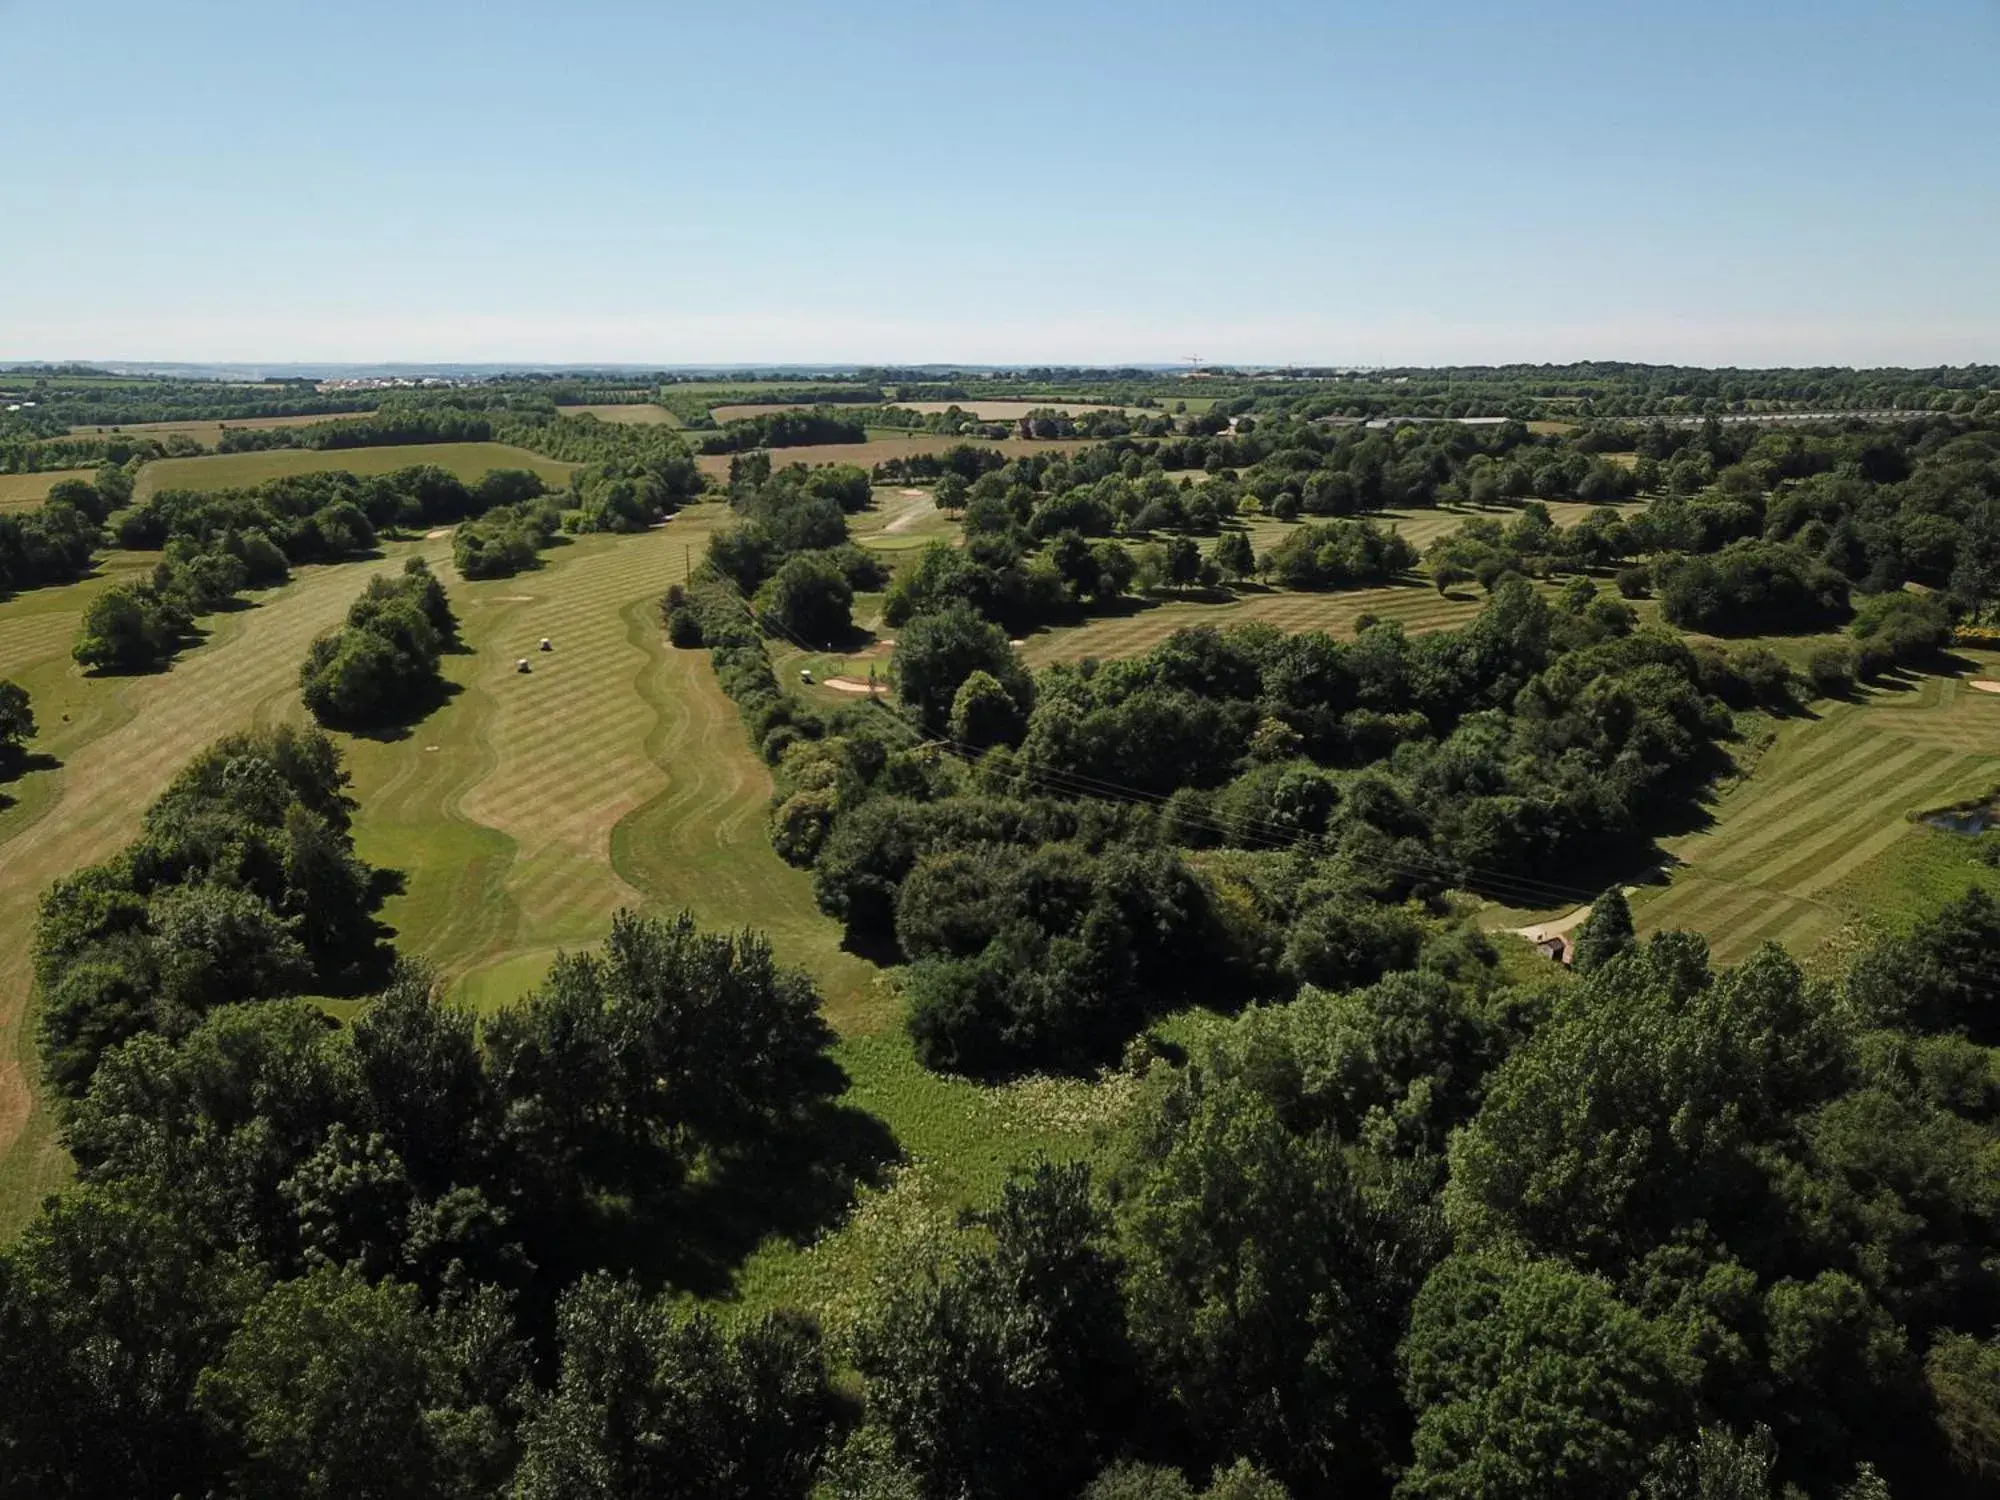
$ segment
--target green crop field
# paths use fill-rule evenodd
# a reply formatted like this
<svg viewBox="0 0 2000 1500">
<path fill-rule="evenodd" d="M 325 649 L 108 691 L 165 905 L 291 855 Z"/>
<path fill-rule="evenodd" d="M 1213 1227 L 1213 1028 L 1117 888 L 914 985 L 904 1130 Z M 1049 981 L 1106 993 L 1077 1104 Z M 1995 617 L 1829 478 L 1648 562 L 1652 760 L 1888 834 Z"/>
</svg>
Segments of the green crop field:
<svg viewBox="0 0 2000 1500">
<path fill-rule="evenodd" d="M 25 473 L 0 474 L 0 511 L 31 508 L 40 504 L 55 484 L 67 479 L 92 480 L 95 471 L 87 468 Z"/>
<path fill-rule="evenodd" d="M 680 419 L 664 407 L 651 403 L 615 403 L 607 404 L 562 406 L 557 409 L 565 416 L 589 415 L 600 421 L 620 424 L 681 426 Z"/>
<path fill-rule="evenodd" d="M 1956 678 L 1927 676 L 1897 687 L 1864 691 L 1855 702 L 1816 705 L 1817 718 L 1787 721 L 1748 777 L 1715 802 L 1713 826 L 1666 844 L 1679 863 L 1666 887 L 1633 898 L 1641 931 L 1680 927 L 1702 932 L 1722 962 L 1739 962 L 1765 940 L 1777 941 L 1803 961 L 1836 959 L 1867 929 L 1897 925 L 1916 905 L 1929 904 L 1978 877 L 1956 836 L 1912 823 L 1908 815 L 1991 792 L 2000 781 L 2000 700 Z M 1978 656 L 1982 675 L 2000 674 L 2000 658 Z"/>
<path fill-rule="evenodd" d="M 210 490 L 250 486 L 272 478 L 332 470 L 345 470 L 364 475 L 383 474 L 416 465 L 435 465 L 471 482 L 493 469 L 513 468 L 533 470 L 552 486 L 565 486 L 575 466 L 499 443 L 476 442 L 386 446 L 333 450 L 286 449 L 158 460 L 142 467 L 136 486 L 137 501 L 167 489 Z"/>
</svg>

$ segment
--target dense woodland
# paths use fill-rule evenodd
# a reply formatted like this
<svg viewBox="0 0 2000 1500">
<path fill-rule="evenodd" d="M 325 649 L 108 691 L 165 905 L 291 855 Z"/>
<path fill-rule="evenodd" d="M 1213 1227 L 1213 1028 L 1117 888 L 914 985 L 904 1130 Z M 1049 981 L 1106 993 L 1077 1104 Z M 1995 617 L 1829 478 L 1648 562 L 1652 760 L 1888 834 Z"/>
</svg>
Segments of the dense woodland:
<svg viewBox="0 0 2000 1500">
<path fill-rule="evenodd" d="M 993 1209 L 969 1219 L 940 1260 L 899 1265 L 851 1326 L 776 1314 L 719 1321 L 671 1295 L 704 1285 L 706 1196 L 723 1177 L 830 1171 L 832 1069 L 811 983 L 774 965 L 760 938 L 621 917 L 602 953 L 571 957 L 519 1004 L 477 1023 L 405 966 L 350 1025 L 290 996 L 381 984 L 351 966 L 389 961 L 371 917 L 383 880 L 353 858 L 342 772 L 327 740 L 282 730 L 227 740 L 190 766 L 151 810 L 141 842 L 49 894 L 35 951 L 46 994 L 41 1043 L 81 1178 L 0 1259 L 0 1494 L 17 1495 L 1185 1496 L 1210 1495 L 1592 1496 L 1975 1495 L 1991 1490 L 2000 1369 L 1993 1015 L 2000 910 L 1976 895 L 1860 955 L 1839 984 L 1809 981 L 1776 949 L 1720 973 L 1686 933 L 1634 944 L 1621 900 L 1606 898 L 1582 936 L 1579 979 L 1509 985 L 1475 939 L 1427 924 L 1381 978 L 1303 985 L 1178 1049 L 1128 1049 L 1137 1103 L 1094 1167 L 1027 1163 Z M 1188 876 L 1158 842 L 1092 854 L 1056 839 L 1008 864 L 1022 901 L 1085 906 L 1082 939 L 1189 897 Z M 953 940 L 949 903 L 907 923 L 911 943 Z"/>
<path fill-rule="evenodd" d="M 1583 426 L 1361 425 L 1313 407 L 1348 379 L 1268 381 L 1066 456 L 961 448 L 881 474 L 737 450 L 725 496 L 738 515 L 662 613 L 675 647 L 705 650 L 777 783 L 769 831 L 857 951 L 892 965 L 920 1062 L 987 1082 L 1047 1072 L 1105 1079 L 1130 1099 L 1086 1161 L 1031 1161 L 942 1243 L 885 1267 L 839 1319 L 710 1304 L 766 1232 L 809 1239 L 895 1154 L 879 1123 L 846 1103 L 812 981 L 777 964 L 764 937 L 630 915 L 511 1006 L 480 1018 L 452 1006 L 377 918 L 396 877 L 357 858 L 340 754 L 319 730 L 236 734 L 194 760 L 155 803 L 135 844 L 47 893 L 35 942 L 41 1061 L 79 1177 L 0 1257 L 0 1496 L 788 1496 L 839 1500 L 1616 1497 L 1668 1500 L 1986 1496 L 2000 1481 L 2000 911 L 1977 890 L 1813 978 L 1775 947 L 1722 970 L 1692 933 L 1637 938 L 1617 881 L 1712 788 L 1752 710 L 1796 705 L 1939 655 L 2000 603 L 2000 438 L 1985 373 L 1685 372 L 1601 367 L 1411 374 L 1409 400 L 1592 403 Z M 116 671 L 295 563 L 367 556 L 379 531 L 450 523 L 465 576 L 526 568 L 563 529 L 638 530 L 702 491 L 682 438 L 553 414 L 554 386 L 412 401 L 410 408 L 588 465 L 561 498 L 527 475 L 324 475 L 133 505 L 122 464 L 0 523 L 8 588 L 77 577 L 109 535 L 163 559 L 93 625 Z M 1434 587 L 1486 596 L 1465 626 L 1418 636 L 1365 618 L 1352 636 L 1193 627 L 1134 659 L 1028 670 L 1011 638 L 1149 597 L 1409 582 L 1421 560 Z M 435 702 L 456 622 L 422 563 L 374 580 L 302 669 L 302 698 L 321 722 L 392 734 Z M 770 645 L 851 646 L 858 595 L 878 596 L 897 638 L 888 698 L 822 708 L 778 683 Z M 1468 895 L 1539 908 L 1608 888 L 1577 935 L 1576 972 L 1512 966 L 1468 918 Z M 848 534 L 878 479 L 925 479 L 965 533 L 890 570 Z M 1626 404 L 1923 400 L 1931 416 L 1804 428 L 1617 419 Z M 1444 504 L 1475 512 L 1420 557 L 1377 511 Z M 0 773 L 33 735 L 32 704 L 0 683 Z M 1746 635 L 1835 638 L 1799 673 Z M 1097 397 L 1146 407 L 1151 376 L 1125 371 Z M 856 387 L 902 397 L 925 372 L 867 371 Z M 1077 372 L 1045 371 L 1032 394 L 1061 399 Z M 951 401 L 1011 383 L 954 380 Z M 1548 502 L 1597 507 L 1565 527 Z"/>
</svg>

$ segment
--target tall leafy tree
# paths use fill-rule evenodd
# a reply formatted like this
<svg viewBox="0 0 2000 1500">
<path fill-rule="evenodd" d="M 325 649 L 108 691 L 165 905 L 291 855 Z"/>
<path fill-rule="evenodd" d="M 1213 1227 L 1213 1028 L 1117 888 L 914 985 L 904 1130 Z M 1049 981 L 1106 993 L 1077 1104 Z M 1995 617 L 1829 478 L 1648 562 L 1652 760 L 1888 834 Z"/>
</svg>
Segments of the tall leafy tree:
<svg viewBox="0 0 2000 1500">
<path fill-rule="evenodd" d="M 558 1314 L 559 1369 L 553 1392 L 534 1403 L 522 1430 L 523 1455 L 510 1492 L 515 1500 L 668 1500 L 693 1495 L 729 1500 L 803 1497 L 828 1439 L 833 1412 L 816 1330 L 799 1320 L 771 1318 L 728 1333 L 705 1315 L 679 1316 L 624 1282 L 593 1274 L 564 1295 Z"/>
</svg>

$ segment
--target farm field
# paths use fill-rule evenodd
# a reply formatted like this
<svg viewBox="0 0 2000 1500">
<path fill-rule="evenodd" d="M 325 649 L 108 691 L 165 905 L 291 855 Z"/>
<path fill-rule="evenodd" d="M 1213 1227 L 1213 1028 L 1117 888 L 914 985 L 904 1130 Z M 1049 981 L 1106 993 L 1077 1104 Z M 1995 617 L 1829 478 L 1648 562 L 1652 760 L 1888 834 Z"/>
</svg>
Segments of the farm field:
<svg viewBox="0 0 2000 1500">
<path fill-rule="evenodd" d="M 95 470 L 87 468 L 32 472 L 0 474 L 0 511 L 29 508 L 41 504 L 55 484 L 68 479 L 92 480 Z"/>
<path fill-rule="evenodd" d="M 117 434 L 163 438 L 170 435 L 181 435 L 209 446 L 217 443 L 224 429 L 260 430 L 284 428 L 355 419 L 373 414 L 369 412 L 348 412 L 299 415 L 233 418 L 226 420 L 178 420 L 129 424 L 118 426 L 94 425 L 71 426 L 71 436 L 84 436 Z"/>
<path fill-rule="evenodd" d="M 1851 703 L 1819 703 L 1814 718 L 1784 722 L 1748 777 L 1715 802 L 1712 827 L 1665 843 L 1678 865 L 1667 884 L 1634 897 L 1634 915 L 1642 932 L 1682 926 L 1704 934 L 1720 962 L 1737 963 L 1766 940 L 1778 941 L 1803 962 L 1832 961 L 1866 929 L 1895 925 L 1913 909 L 1957 892 L 1921 889 L 1935 878 L 1961 888 L 1971 877 L 1969 861 L 1950 857 L 1953 836 L 1910 822 L 1909 814 L 1991 792 L 2000 781 L 2000 698 L 1975 690 L 1965 678 L 1923 676 L 1893 687 L 1865 690 Z M 2000 675 L 2000 657 L 1970 652 L 1983 676 Z"/>
<path fill-rule="evenodd" d="M 135 488 L 135 501 L 166 489 L 209 490 L 248 486 L 277 477 L 344 469 L 361 475 L 384 474 L 415 465 L 435 465 L 471 482 L 493 469 L 514 468 L 533 470 L 552 486 L 566 485 L 575 465 L 549 459 L 520 448 L 489 442 L 400 445 L 332 450 L 278 450 L 155 460 L 141 468 Z"/>
<path fill-rule="evenodd" d="M 962 444 L 993 448 L 1010 458 L 1033 453 L 1072 452 L 1091 445 L 1088 440 L 979 439 L 927 434 L 921 435 L 871 436 L 866 443 L 810 445 L 770 450 L 774 468 L 798 464 L 852 463 L 867 467 L 892 459 L 942 452 Z M 703 472 L 721 478 L 727 478 L 731 454 L 699 455 L 696 461 Z"/>
<path fill-rule="evenodd" d="M 570 405 L 558 407 L 558 411 L 565 416 L 591 416 L 600 421 L 619 424 L 681 426 L 679 418 L 664 407 L 651 403 L 617 403 L 594 405 Z"/>
</svg>

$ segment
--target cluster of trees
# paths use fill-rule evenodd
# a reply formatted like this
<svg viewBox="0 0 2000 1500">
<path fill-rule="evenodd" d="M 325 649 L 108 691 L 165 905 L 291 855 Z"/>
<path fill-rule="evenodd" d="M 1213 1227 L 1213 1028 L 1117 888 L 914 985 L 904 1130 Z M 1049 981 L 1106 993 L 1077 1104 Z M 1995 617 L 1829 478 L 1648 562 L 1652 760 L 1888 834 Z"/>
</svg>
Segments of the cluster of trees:
<svg viewBox="0 0 2000 1500">
<path fill-rule="evenodd" d="M 1652 570 L 1664 616 L 1677 625 L 1711 634 L 1804 633 L 1842 624 L 1849 614 L 1847 580 L 1797 546 L 1747 539 L 1732 543 L 1712 555 L 1675 555 L 1662 559 Z"/>
<path fill-rule="evenodd" d="M 80 967 L 136 964 L 151 943 L 172 975 L 131 985 L 151 1011 L 90 1037 L 90 1067 L 75 1072 L 64 1037 L 45 1027 L 51 1074 L 63 1077 L 63 1131 L 80 1180 L 0 1256 L 0 1495 L 348 1495 L 568 1500 L 578 1494 L 804 1496 L 841 1417 L 818 1330 L 787 1315 L 727 1328 L 646 1292 L 627 1273 L 701 1251 L 703 1195 L 737 1172 L 758 1176 L 838 1083 L 810 981 L 775 964 L 763 939 L 620 915 L 601 954 L 565 956 L 536 992 L 483 1022 L 442 1002 L 425 973 L 405 968 L 350 1027 L 285 994 L 311 983 L 310 927 L 334 909 L 286 883 L 311 821 L 329 836 L 304 864 L 323 871 L 345 822 L 331 746 L 313 736 L 220 745 L 180 779 L 118 871 L 150 871 L 144 892 L 86 873 L 52 895 L 43 948 L 53 985 Z M 216 856 L 216 883 L 174 884 L 151 868 L 194 832 Z"/>
<path fill-rule="evenodd" d="M 1300 590 L 1352 587 L 1390 582 L 1415 565 L 1419 558 L 1415 547 L 1399 534 L 1364 520 L 1304 525 L 1287 534 L 1260 565 L 1260 570 L 1282 586 Z"/>
<path fill-rule="evenodd" d="M 467 580 L 507 577 L 538 566 L 539 553 L 553 541 L 561 530 L 563 514 L 551 499 L 523 500 L 487 510 L 479 519 L 460 523 L 453 532 L 453 561 L 460 575 Z"/>
<path fill-rule="evenodd" d="M 347 776 L 332 743 L 322 732 L 281 727 L 224 738 L 190 763 L 147 810 L 142 836 L 105 864 L 86 868 L 51 888 L 42 903 L 33 956 L 41 994 L 39 1038 L 45 1080 L 67 1099 L 80 1099 L 106 1055 L 142 1033 L 171 1041 L 189 1034 L 217 1007 L 287 995 L 348 992 L 381 966 L 374 912 L 382 896 L 380 879 L 353 855 Z"/>
<path fill-rule="evenodd" d="M 693 594 L 669 611 L 669 630 L 678 645 L 699 644 L 710 627 L 725 633 L 753 599 L 755 610 L 778 634 L 814 646 L 836 645 L 852 634 L 852 595 L 881 588 L 888 575 L 879 560 L 848 540 L 846 515 L 865 509 L 872 497 L 868 473 L 854 465 L 790 466 L 773 472 L 767 455 L 757 454 L 732 465 L 731 502 L 743 521 L 711 536 Z"/>
<path fill-rule="evenodd" d="M 965 546 L 935 543 L 896 578 L 885 606 L 885 620 L 896 626 L 955 601 L 967 601 L 983 615 L 1017 634 L 1100 607 L 1133 590 L 1211 585 L 1250 574 L 1256 565 L 1243 534 L 1231 531 L 1204 557 L 1192 537 L 1178 533 L 1147 542 L 1153 532 L 1217 531 L 1222 518 L 1205 496 L 1170 481 L 1153 461 L 1108 444 L 1066 457 L 1043 454 L 987 465 L 988 450 L 968 448 L 941 456 L 948 464 L 959 451 L 979 461 L 942 469 L 933 494 L 938 508 L 962 514 Z M 1113 534 L 1121 532 L 1139 544 L 1131 546 Z"/>
<path fill-rule="evenodd" d="M 726 422 L 718 432 L 702 437 L 699 445 L 701 453 L 716 454 L 823 444 L 865 443 L 868 431 L 863 418 L 824 408 L 786 409 Z"/>
<path fill-rule="evenodd" d="M 167 490 L 124 512 L 115 531 L 120 545 L 132 549 L 162 548 L 177 539 L 233 551 L 229 538 L 261 534 L 291 563 L 341 561 L 372 552 L 378 532 L 391 529 L 419 530 L 453 523 L 542 496 L 546 490 L 539 476 L 528 470 L 493 469 L 472 485 L 436 465 L 416 465 L 383 475 L 363 476 L 339 469 L 277 478 L 249 488 L 213 491 Z"/>
<path fill-rule="evenodd" d="M 157 565 L 150 579 L 114 585 L 95 594 L 84 608 L 72 654 L 75 661 L 98 672 L 119 674 L 153 671 L 171 660 L 188 637 L 197 615 L 226 607 L 244 584 L 243 566 L 226 553 L 175 553 Z"/>
<path fill-rule="evenodd" d="M 408 558 L 400 575 L 376 575 L 351 607 L 343 629 L 314 641 L 300 670 L 301 698 L 319 724 L 350 729 L 375 729 L 411 722 L 434 707 L 446 690 L 439 666 L 443 652 L 456 638 L 457 623 L 443 588 L 422 558 Z"/>
<path fill-rule="evenodd" d="M 1328 422 L 1283 410 L 1255 418 L 1236 416 L 1232 430 L 1219 407 L 1186 421 L 1190 435 L 1139 445 L 1167 471 L 1200 470 L 1209 476 L 1208 494 L 1222 514 L 1254 508 L 1287 520 L 1301 516 L 1349 516 L 1381 509 L 1456 504 L 1487 505 L 1532 498 L 1613 502 L 1639 492 L 1644 477 L 1594 451 L 1585 434 L 1534 433 L 1518 420 L 1480 427 L 1438 422 L 1376 429 Z"/>
<path fill-rule="evenodd" d="M 133 487 L 130 471 L 109 463 L 100 468 L 93 483 L 75 479 L 56 482 L 41 505 L 31 510 L 0 513 L 0 597 L 31 589 L 74 582 L 88 572 L 102 536 L 101 527 L 114 510 L 129 503 Z"/>
<path fill-rule="evenodd" d="M 830 1080 L 811 985 L 775 966 L 763 941 L 620 917 L 603 954 L 563 959 L 544 986 L 479 1029 L 408 972 L 347 1027 L 294 1000 L 221 1004 L 178 1033 L 147 1028 L 108 1048 L 64 1109 L 81 1180 L 0 1257 L 0 1433 L 7 1493 L 750 1496 L 1276 1500 L 1336 1495 L 1540 1500 L 1607 1496 L 1972 1500 L 2000 1474 L 2000 1208 L 1989 1163 L 2000 1137 L 1991 1006 L 2000 909 L 1975 893 L 1862 954 L 1837 984 L 1810 981 L 1776 948 L 1722 971 L 1688 933 L 1637 944 L 1608 899 L 1580 977 L 1510 986 L 1491 964 L 1430 962 L 1354 988 L 1306 990 L 1206 1030 L 1183 1056 L 1134 1055 L 1131 1105 L 1096 1165 L 1031 1163 L 953 1234 L 888 1262 L 837 1326 L 783 1313 L 723 1325 L 625 1280 L 626 1246 L 698 1235 L 702 1178 L 756 1170 L 819 1109 Z M 1088 880 L 1056 850 L 1016 865 L 1018 899 L 1037 900 L 1036 859 L 1061 891 Z"/>
<path fill-rule="evenodd" d="M 572 474 L 571 491 L 577 510 L 575 517 L 565 519 L 565 525 L 579 531 L 630 533 L 643 531 L 665 519 L 702 491 L 705 482 L 682 444 L 677 441 L 647 453 L 604 459 Z"/>
<path fill-rule="evenodd" d="M 1696 567 L 1680 592 L 1689 623 L 1727 632 L 1813 628 L 1845 617 L 1846 593 L 1881 596 L 1914 584 L 1942 595 L 1955 615 L 1977 620 L 2000 595 L 2000 427 L 1935 416 L 1903 426 L 1852 431 L 1760 432 L 1745 427 L 1633 428 L 1623 440 L 1637 446 L 1640 467 L 1663 464 L 1664 494 L 1642 511 L 1624 516 L 1607 509 L 1564 531 L 1530 506 L 1507 528 L 1477 521 L 1436 545 L 1433 557 L 1482 578 L 1504 571 L 1610 567 L 1628 559 L 1652 558 L 1661 581 L 1680 564 L 1680 555 L 1719 556 Z"/>
<path fill-rule="evenodd" d="M 1730 717 L 1713 692 L 1729 674 L 1669 634 L 1636 631 L 1631 610 L 1583 585 L 1552 606 L 1516 579 L 1466 628 L 1410 639 L 1395 625 L 1371 625 L 1351 643 L 1257 626 L 1181 631 L 1141 659 L 1024 671 L 1003 630 L 965 599 L 913 617 L 900 630 L 890 676 L 902 710 L 813 711 L 779 691 L 753 631 L 741 628 L 717 662 L 777 778 L 771 827 L 781 855 L 813 869 L 818 900 L 862 944 L 914 958 L 912 1027 L 922 1055 L 938 1067 L 987 1074 L 1102 1064 L 1154 1013 L 1198 982 L 1209 998 L 1290 995 L 1303 983 L 1358 983 L 1414 962 L 1437 918 L 1386 919 L 1371 902 L 1435 904 L 1448 888 L 1484 888 L 1534 905 L 1534 884 L 1630 854 L 1717 771 Z M 1270 875 L 1303 852 L 1325 876 Z M 1025 857 L 1047 845 L 1066 845 L 1046 868 Z"/>
<path fill-rule="evenodd" d="M 263 428 L 225 427 L 218 437 L 216 451 L 222 453 L 284 449 L 328 450 L 401 445 L 491 441 L 494 423 L 487 414 L 454 406 L 423 406 L 406 403 L 387 403 L 372 413 L 319 423 Z"/>
</svg>

